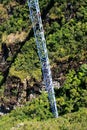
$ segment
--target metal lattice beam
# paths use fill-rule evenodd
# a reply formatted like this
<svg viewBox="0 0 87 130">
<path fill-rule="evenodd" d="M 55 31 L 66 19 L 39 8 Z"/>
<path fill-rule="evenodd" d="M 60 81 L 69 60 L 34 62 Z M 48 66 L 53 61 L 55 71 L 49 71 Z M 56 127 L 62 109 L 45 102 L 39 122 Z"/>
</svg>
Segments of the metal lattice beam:
<svg viewBox="0 0 87 130">
<path fill-rule="evenodd" d="M 56 118 L 58 117 L 58 113 L 56 103 L 54 91 L 54 87 L 53 86 L 51 72 L 49 62 L 47 50 L 46 45 L 46 41 L 44 36 L 44 32 L 42 23 L 40 11 L 39 4 L 38 0 L 28 0 L 28 4 L 30 13 L 30 17 L 32 22 L 34 33 L 35 38 L 37 47 L 38 53 L 40 60 L 42 68 L 44 82 L 45 82 L 47 93 L 48 91 L 48 97 L 50 102 L 51 108 L 53 113 Z"/>
</svg>

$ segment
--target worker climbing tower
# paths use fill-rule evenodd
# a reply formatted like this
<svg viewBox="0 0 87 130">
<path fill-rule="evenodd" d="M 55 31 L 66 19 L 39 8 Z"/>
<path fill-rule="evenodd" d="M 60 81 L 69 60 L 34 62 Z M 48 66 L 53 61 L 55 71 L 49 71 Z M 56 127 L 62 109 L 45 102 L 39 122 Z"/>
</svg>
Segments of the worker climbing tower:
<svg viewBox="0 0 87 130">
<path fill-rule="evenodd" d="M 56 118 L 58 117 L 58 113 L 56 103 L 54 91 L 54 87 L 53 86 L 51 72 L 49 62 L 47 50 L 46 45 L 46 41 L 44 36 L 44 32 L 42 23 L 40 11 L 39 4 L 38 0 L 28 0 L 28 4 L 30 13 L 30 17 L 32 22 L 34 33 L 35 38 L 37 47 L 38 53 L 40 60 L 42 68 L 43 77 L 47 92 L 48 92 L 48 97 L 50 102 L 51 108 L 53 113 Z"/>
</svg>

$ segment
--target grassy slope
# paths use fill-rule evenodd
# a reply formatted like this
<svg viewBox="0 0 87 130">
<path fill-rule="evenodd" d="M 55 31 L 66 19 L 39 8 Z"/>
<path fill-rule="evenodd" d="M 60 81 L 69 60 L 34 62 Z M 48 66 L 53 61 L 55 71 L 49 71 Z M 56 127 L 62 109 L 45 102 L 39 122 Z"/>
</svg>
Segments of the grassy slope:
<svg viewBox="0 0 87 130">
<path fill-rule="evenodd" d="M 86 109 L 82 109 L 81 111 L 74 113 L 68 114 L 62 117 L 60 117 L 57 119 L 50 119 L 46 121 L 37 122 L 37 121 L 33 123 L 33 124 L 32 126 L 32 122 L 26 122 L 25 121 L 24 126 L 21 127 L 20 130 L 30 130 L 28 129 L 34 130 L 32 129 L 39 130 L 78 130 L 76 129 L 81 130 L 86 130 L 87 128 L 86 124 L 87 120 L 87 111 Z"/>
<path fill-rule="evenodd" d="M 54 119 L 52 118 L 51 120 L 51 118 L 47 120 L 38 121 L 32 120 L 29 121 L 25 119 L 22 119 L 22 121 L 18 120 L 17 121 L 15 117 L 7 116 L 3 117 L 0 122 L 0 130 L 87 130 L 87 124 L 86 126 L 87 120 L 87 109 L 85 108 L 83 108 L 77 112 L 64 115 L 64 116 L 57 118 L 59 119 Z"/>
<path fill-rule="evenodd" d="M 48 100 L 47 95 L 46 93 L 42 93 L 42 95 L 28 103 L 21 108 L 17 108 L 10 113 L 6 115 L 1 117 L 0 122 L 0 130 L 32 130 L 64 130 L 85 130 L 87 129 L 86 125 L 87 121 L 87 108 L 86 108 L 83 107 L 78 110 L 80 111 L 68 113 L 63 115 L 60 115 L 58 119 L 53 118 L 53 116 L 50 110 L 50 105 Z"/>
</svg>

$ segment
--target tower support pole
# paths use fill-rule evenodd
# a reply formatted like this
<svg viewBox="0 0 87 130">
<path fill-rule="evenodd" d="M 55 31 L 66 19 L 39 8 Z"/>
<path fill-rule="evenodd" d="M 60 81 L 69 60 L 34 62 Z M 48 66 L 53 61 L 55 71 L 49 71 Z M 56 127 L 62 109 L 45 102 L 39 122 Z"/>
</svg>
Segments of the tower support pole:
<svg viewBox="0 0 87 130">
<path fill-rule="evenodd" d="M 46 45 L 46 41 L 45 39 L 43 27 L 42 22 L 40 11 L 39 4 L 38 0 L 28 0 L 28 4 L 30 13 L 30 17 L 32 24 L 34 32 L 34 34 L 36 42 L 38 53 L 41 64 L 42 69 L 43 77 L 47 92 L 48 92 L 48 96 L 49 100 L 53 115 L 57 118 L 58 117 L 58 113 L 56 103 L 54 91 L 54 89 L 53 85 L 51 72 L 50 67 L 48 56 Z"/>
</svg>

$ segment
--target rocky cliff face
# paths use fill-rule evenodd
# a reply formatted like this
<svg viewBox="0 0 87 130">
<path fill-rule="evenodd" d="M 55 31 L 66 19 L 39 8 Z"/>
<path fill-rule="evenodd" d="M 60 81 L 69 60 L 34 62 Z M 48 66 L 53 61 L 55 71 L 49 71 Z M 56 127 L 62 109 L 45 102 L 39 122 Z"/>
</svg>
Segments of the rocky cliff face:
<svg viewBox="0 0 87 130">
<path fill-rule="evenodd" d="M 9 112 L 17 106 L 21 106 L 27 102 L 25 101 L 29 101 L 36 97 L 41 93 L 41 88 L 42 90 L 41 85 L 41 83 L 36 82 L 35 81 L 34 86 L 30 86 L 30 80 L 28 78 L 26 79 L 22 82 L 20 79 L 20 78 L 13 76 L 10 77 L 9 75 L 6 80 L 4 91 L 4 96 L 2 97 L 0 97 L 0 106 L 1 110 L 0 111 L 4 112 L 5 113 Z"/>
</svg>

